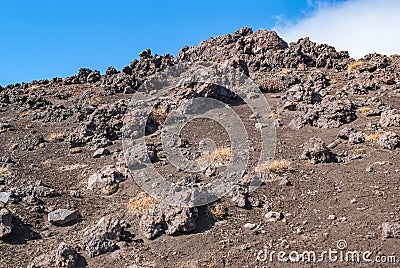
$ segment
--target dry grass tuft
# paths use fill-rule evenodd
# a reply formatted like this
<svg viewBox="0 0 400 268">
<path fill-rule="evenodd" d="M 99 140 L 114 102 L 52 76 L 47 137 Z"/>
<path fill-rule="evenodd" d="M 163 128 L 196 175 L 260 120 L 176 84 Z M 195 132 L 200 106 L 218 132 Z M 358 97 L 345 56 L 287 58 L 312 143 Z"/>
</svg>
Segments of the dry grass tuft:
<svg viewBox="0 0 400 268">
<path fill-rule="evenodd" d="M 210 162 L 210 161 L 214 164 L 223 165 L 227 165 L 229 162 L 231 158 L 231 151 L 229 147 L 225 147 L 223 146 L 218 148 L 213 152 L 211 154 L 205 155 L 199 158 L 199 161 L 204 162 Z"/>
<path fill-rule="evenodd" d="M 212 204 L 207 206 L 207 208 L 206 212 L 209 217 L 214 219 L 217 220 L 221 220 L 225 218 L 227 214 L 227 209 L 224 205 L 220 203 L 215 203 L 217 204 Z"/>
<path fill-rule="evenodd" d="M 65 135 L 62 133 L 52 133 L 48 135 L 47 140 L 51 142 L 61 142 L 65 140 Z"/>
<path fill-rule="evenodd" d="M 271 114 L 271 118 L 275 120 L 277 120 L 282 119 L 282 115 L 280 113 L 276 112 L 275 112 Z"/>
<path fill-rule="evenodd" d="M 329 79 L 329 84 L 332 85 L 337 83 L 338 81 L 336 79 L 332 78 L 333 79 Z"/>
<path fill-rule="evenodd" d="M 258 165 L 255 169 L 255 171 L 259 173 L 266 173 L 281 174 L 286 172 L 290 170 L 291 169 L 290 164 L 291 163 L 284 159 L 280 159 L 282 160 L 275 160 L 271 163 L 272 162 L 268 162 Z"/>
<path fill-rule="evenodd" d="M 18 119 L 23 118 L 24 118 L 30 115 L 30 111 L 26 111 L 21 113 L 17 116 Z"/>
<path fill-rule="evenodd" d="M 366 138 L 367 141 L 375 142 L 378 141 L 382 134 L 378 132 L 377 133 L 369 134 Z"/>
<path fill-rule="evenodd" d="M 366 149 L 364 148 L 357 148 L 354 150 L 354 154 L 366 154 Z"/>
<path fill-rule="evenodd" d="M 359 108 L 356 110 L 360 113 L 366 113 L 370 111 L 371 110 L 370 107 L 364 106 Z"/>
<path fill-rule="evenodd" d="M 82 152 L 82 148 L 80 147 L 74 147 L 69 150 L 69 154 L 77 154 Z"/>
<path fill-rule="evenodd" d="M 157 124 L 162 125 L 165 121 L 168 116 L 168 113 L 166 109 L 161 107 L 157 107 L 159 108 L 153 108 L 150 114 L 150 118 L 156 122 Z"/>
<path fill-rule="evenodd" d="M 347 70 L 350 71 L 359 69 L 361 66 L 362 68 L 363 62 L 360 60 L 356 61 L 355 61 L 349 64 Z"/>
<path fill-rule="evenodd" d="M 10 170 L 6 167 L 0 166 L 0 178 L 2 177 L 11 175 L 11 174 Z"/>
<path fill-rule="evenodd" d="M 135 197 L 129 201 L 128 206 L 128 210 L 134 213 L 135 214 L 144 214 L 148 212 L 150 208 L 151 208 L 157 203 L 155 199 L 145 193 L 141 192 Z"/>
</svg>

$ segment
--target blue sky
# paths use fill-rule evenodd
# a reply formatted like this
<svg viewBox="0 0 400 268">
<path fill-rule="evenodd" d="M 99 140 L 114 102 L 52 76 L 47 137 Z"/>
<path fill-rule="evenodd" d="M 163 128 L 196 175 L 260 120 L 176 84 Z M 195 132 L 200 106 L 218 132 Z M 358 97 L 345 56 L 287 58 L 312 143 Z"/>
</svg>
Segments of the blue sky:
<svg viewBox="0 0 400 268">
<path fill-rule="evenodd" d="M 243 26 L 247 26 L 257 29 L 274 27 L 279 15 L 289 19 L 298 19 L 312 7 L 305 1 L 274 0 L 244 1 L 136 1 L 129 0 L 103 1 L 80 0 L 50 1 L 37 0 L 33 1 L 3 0 L 0 4 L 0 32 L 1 36 L 0 51 L 0 85 L 43 78 L 63 77 L 75 74 L 81 66 L 100 70 L 102 74 L 108 66 L 113 65 L 118 69 L 127 64 L 146 48 L 151 48 L 153 53 L 162 54 L 169 53 L 176 55 L 183 45 L 195 45 L 207 38 L 232 32 Z"/>
<path fill-rule="evenodd" d="M 2 0 L 0 4 L 0 33 L 1 37 L 0 48 L 0 85 L 38 79 L 67 76 L 76 74 L 81 66 L 99 70 L 102 74 L 110 64 L 118 69 L 127 64 L 146 48 L 150 48 L 153 53 L 162 54 L 169 53 L 176 55 L 183 45 L 195 45 L 207 38 L 234 32 L 240 27 L 247 26 L 257 29 L 276 29 L 290 39 L 296 39 L 304 28 L 296 30 L 299 25 L 312 17 L 325 8 L 336 7 L 341 4 L 355 1 L 281 0 L 228 1 L 144 1 L 122 0 L 109 1 L 75 0 L 53 1 L 38 0 L 34 1 Z M 371 0 L 357 0 L 358 2 Z"/>
</svg>

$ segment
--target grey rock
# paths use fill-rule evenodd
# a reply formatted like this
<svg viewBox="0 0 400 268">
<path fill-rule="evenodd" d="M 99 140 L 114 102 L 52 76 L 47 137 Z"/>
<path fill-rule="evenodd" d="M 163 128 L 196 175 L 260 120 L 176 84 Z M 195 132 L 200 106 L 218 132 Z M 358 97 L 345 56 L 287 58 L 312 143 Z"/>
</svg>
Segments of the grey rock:
<svg viewBox="0 0 400 268">
<path fill-rule="evenodd" d="M 391 222 L 386 222 L 382 224 L 382 232 L 383 238 L 395 238 L 400 239 L 400 224 Z"/>
<path fill-rule="evenodd" d="M 53 267 L 68 267 L 66 268 L 83 267 L 79 264 L 79 260 L 81 257 L 75 250 L 63 242 L 59 244 L 57 249 L 48 253 L 42 254 L 38 256 L 34 257 L 33 261 L 26 267 L 30 268 Z"/>
<path fill-rule="evenodd" d="M 353 128 L 349 128 L 345 127 L 346 128 L 341 129 L 338 134 L 337 136 L 342 139 L 347 140 L 349 139 L 350 135 L 358 132 L 357 130 Z"/>
<path fill-rule="evenodd" d="M 77 267 L 79 259 L 79 256 L 75 250 L 63 242 L 61 243 L 60 243 L 56 251 L 55 256 L 55 263 L 57 267 L 65 267 L 70 268 Z"/>
<path fill-rule="evenodd" d="M 172 206 L 164 204 L 158 204 L 156 207 L 149 209 L 149 211 L 141 217 L 140 222 L 140 227 L 145 237 L 152 239 L 164 232 L 169 235 L 172 235 L 179 232 L 189 232 L 195 229 L 196 226 L 195 221 L 198 216 L 198 212 L 197 208 L 180 207 Z"/>
<path fill-rule="evenodd" d="M 366 169 L 366 172 L 373 172 L 374 170 L 374 168 L 370 166 L 369 165 Z"/>
<path fill-rule="evenodd" d="M 292 184 L 290 180 L 288 178 L 284 177 L 279 181 L 279 185 L 282 186 L 292 186 Z"/>
<path fill-rule="evenodd" d="M 116 167 L 112 165 L 104 166 L 100 171 L 95 173 L 89 177 L 88 182 L 88 189 L 93 191 L 107 195 L 111 195 L 117 191 L 119 187 L 119 183 L 125 179 L 122 173 L 116 169 Z"/>
<path fill-rule="evenodd" d="M 6 192 L 0 192 L 0 201 L 4 203 L 4 204 L 8 202 L 10 195 L 11 197 L 12 192 L 10 191 Z"/>
<path fill-rule="evenodd" d="M 387 132 L 383 132 L 379 139 L 377 143 L 383 148 L 387 149 L 394 150 L 395 148 L 400 146 L 400 137 L 399 135 L 395 133 L 390 131 L 385 131 Z"/>
<path fill-rule="evenodd" d="M 279 212 L 270 211 L 265 214 L 266 221 L 269 222 L 276 222 L 282 220 L 284 217 L 283 213 Z"/>
<path fill-rule="evenodd" d="M 243 228 L 246 229 L 252 230 L 253 229 L 256 227 L 256 224 L 252 223 L 245 223 L 247 224 L 243 225 Z"/>
<path fill-rule="evenodd" d="M 330 220 L 335 220 L 337 217 L 335 215 L 331 214 L 328 216 L 329 221 Z"/>
<path fill-rule="evenodd" d="M 215 167 L 211 167 L 211 166 L 207 168 L 204 173 L 206 176 L 210 177 L 214 176 L 216 172 L 216 168 Z"/>
<path fill-rule="evenodd" d="M 379 124 L 383 127 L 392 127 L 390 126 L 399 127 L 400 125 L 400 114 L 394 109 L 390 109 L 392 110 L 383 111 L 380 118 Z"/>
<path fill-rule="evenodd" d="M 65 225 L 72 222 L 77 220 L 78 219 L 78 215 L 76 211 L 74 211 L 66 209 L 58 209 L 54 211 L 53 211 L 48 214 L 48 221 L 53 224 L 56 225 Z"/>
<path fill-rule="evenodd" d="M 353 133 L 349 135 L 349 139 L 348 139 L 350 143 L 355 144 L 357 144 L 365 142 L 366 138 L 364 133 L 360 132 L 355 132 L 357 133 Z"/>
<path fill-rule="evenodd" d="M 52 188 L 42 185 L 41 186 L 41 182 L 37 182 L 35 186 L 33 187 L 32 194 L 33 194 L 39 197 L 53 197 L 59 194 Z"/>
<path fill-rule="evenodd" d="M 19 146 L 22 150 L 26 150 L 30 151 L 35 149 L 38 145 L 44 142 L 44 140 L 43 136 L 39 135 L 29 134 L 27 134 L 23 139 Z"/>
<path fill-rule="evenodd" d="M 328 95 L 323 98 L 321 102 L 318 102 L 314 104 L 303 104 L 298 107 L 298 113 L 290 123 L 289 125 L 294 128 L 298 129 L 304 127 L 305 125 L 309 125 L 321 128 L 335 128 L 339 127 L 344 124 L 349 123 L 353 121 L 357 118 L 356 114 L 354 110 L 354 104 L 350 100 L 344 99 L 339 99 L 335 96 Z"/>
<path fill-rule="evenodd" d="M 0 239 L 7 236 L 8 235 L 12 232 L 13 225 L 12 222 L 12 214 L 5 208 L 1 208 L 0 211 Z"/>
<path fill-rule="evenodd" d="M 117 247 L 116 243 L 110 240 L 97 237 L 93 237 L 85 242 L 84 246 L 90 257 L 93 257 L 101 255 L 108 252 L 111 252 L 117 249 Z"/>
<path fill-rule="evenodd" d="M 83 247 L 88 253 L 90 257 L 98 256 L 107 252 L 111 252 L 117 248 L 116 243 L 118 241 L 121 239 L 123 231 L 120 220 L 112 216 L 103 216 L 99 221 L 94 227 L 87 230 L 84 234 L 82 243 Z"/>
<path fill-rule="evenodd" d="M 100 148 L 98 149 L 93 153 L 92 157 L 95 158 L 99 158 L 103 156 L 109 155 L 110 153 L 110 151 L 108 149 L 104 148 Z"/>
<path fill-rule="evenodd" d="M 14 129 L 13 126 L 8 123 L 4 122 L 0 122 L 0 132 L 8 130 L 12 130 Z"/>
<path fill-rule="evenodd" d="M 5 155 L 0 158 L 0 162 L 5 163 L 12 163 L 13 161 L 11 158 L 11 157 Z"/>
<path fill-rule="evenodd" d="M 311 138 L 307 144 L 303 145 L 304 149 L 302 154 L 300 158 L 303 159 L 308 159 L 311 163 L 315 164 L 324 162 L 328 163 L 330 162 L 334 162 L 336 159 L 336 157 L 326 145 L 320 138 Z"/>
<path fill-rule="evenodd" d="M 241 208 L 245 208 L 249 204 L 248 200 L 249 194 L 248 188 L 243 186 L 235 186 L 232 191 L 230 195 L 231 195 L 231 203 L 236 206 Z"/>
</svg>

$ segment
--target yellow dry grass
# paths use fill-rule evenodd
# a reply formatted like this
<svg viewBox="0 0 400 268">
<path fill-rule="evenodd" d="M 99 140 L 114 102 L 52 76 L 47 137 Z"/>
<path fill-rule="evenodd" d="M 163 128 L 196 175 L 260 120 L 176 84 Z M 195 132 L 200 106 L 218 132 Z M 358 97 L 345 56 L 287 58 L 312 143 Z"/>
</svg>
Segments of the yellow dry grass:
<svg viewBox="0 0 400 268">
<path fill-rule="evenodd" d="M 137 195 L 137 196 L 130 200 L 128 204 L 128 209 L 129 211 L 134 213 L 135 214 L 144 214 L 148 212 L 150 208 L 151 208 L 157 203 L 155 199 L 145 193 L 141 192 Z"/>
<path fill-rule="evenodd" d="M 104 98 L 105 97 L 97 96 L 93 98 L 96 103 L 99 104 L 104 104 L 105 103 Z"/>
<path fill-rule="evenodd" d="M 354 150 L 354 154 L 366 154 L 366 149 L 364 148 L 357 148 Z"/>
<path fill-rule="evenodd" d="M 206 212 L 208 216 L 217 220 L 221 220 L 222 219 L 227 215 L 227 211 L 226 207 L 223 204 L 219 203 L 215 203 L 217 204 L 212 204 L 207 206 Z"/>
<path fill-rule="evenodd" d="M 11 174 L 10 170 L 6 167 L 0 166 L 0 178 L 6 176 L 7 176 Z"/>
<path fill-rule="evenodd" d="M 360 113 L 366 113 L 370 111 L 370 107 L 364 106 L 359 108 L 356 110 Z"/>
<path fill-rule="evenodd" d="M 28 87 L 26 91 L 32 91 L 40 87 L 40 85 L 35 85 L 31 86 L 29 88 Z"/>
<path fill-rule="evenodd" d="M 168 116 L 167 110 L 163 108 L 159 107 L 157 108 L 153 108 L 151 111 L 150 116 L 156 123 L 160 124 L 164 123 L 166 119 Z"/>
<path fill-rule="evenodd" d="M 24 118 L 30 115 L 30 111 L 26 111 L 21 113 L 16 117 L 20 118 Z"/>
<path fill-rule="evenodd" d="M 359 69 L 363 64 L 364 63 L 360 60 L 356 61 L 355 61 L 349 64 L 347 70 L 349 70 L 350 71 Z"/>
<path fill-rule="evenodd" d="M 221 146 L 223 147 L 218 147 L 215 151 L 207 155 L 205 155 L 199 158 L 199 161 L 202 162 L 212 162 L 213 164 L 226 165 L 228 164 L 231 158 L 231 151 L 229 147 Z"/>
<path fill-rule="evenodd" d="M 63 133 L 50 133 L 47 138 L 48 141 L 53 142 L 57 142 L 64 141 L 65 136 L 64 135 Z"/>
<path fill-rule="evenodd" d="M 266 162 L 259 165 L 255 168 L 255 171 L 259 173 L 266 173 L 281 174 L 290 170 L 291 169 L 290 164 L 290 162 L 284 159 L 279 159 L 281 160 L 275 160 L 271 163 L 272 162 Z"/>
<path fill-rule="evenodd" d="M 366 138 L 367 141 L 371 141 L 374 142 L 378 141 L 381 136 L 381 133 L 377 132 L 378 133 L 369 134 Z"/>
<path fill-rule="evenodd" d="M 332 85 L 337 83 L 338 81 L 336 79 L 332 78 L 333 79 L 329 79 L 329 84 L 331 84 Z"/>
<path fill-rule="evenodd" d="M 275 112 L 271 114 L 271 118 L 275 120 L 278 120 L 282 118 L 282 115 L 279 113 Z"/>
<path fill-rule="evenodd" d="M 77 154 L 82 152 L 82 148 L 80 147 L 73 147 L 75 148 L 71 148 L 69 151 L 69 154 Z"/>
</svg>

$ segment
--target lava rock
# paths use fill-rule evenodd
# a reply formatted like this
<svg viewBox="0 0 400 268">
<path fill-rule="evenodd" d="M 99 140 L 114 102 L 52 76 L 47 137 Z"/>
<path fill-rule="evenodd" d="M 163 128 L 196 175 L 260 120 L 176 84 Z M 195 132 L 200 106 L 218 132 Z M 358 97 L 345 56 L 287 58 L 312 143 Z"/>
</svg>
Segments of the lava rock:
<svg viewBox="0 0 400 268">
<path fill-rule="evenodd" d="M 382 232 L 383 238 L 395 238 L 400 239 L 400 224 L 391 222 L 386 222 L 382 224 Z"/>
<path fill-rule="evenodd" d="M 335 96 L 328 95 L 323 98 L 322 101 L 314 104 L 308 104 L 300 105 L 298 109 L 298 113 L 295 117 L 290 123 L 290 127 L 291 126 L 298 129 L 304 127 L 305 125 L 309 125 L 321 128 L 335 128 L 339 127 L 344 124 L 349 123 L 353 121 L 357 118 L 355 111 L 355 107 L 353 103 L 349 100 L 345 99 L 339 99 Z"/>
<path fill-rule="evenodd" d="M 116 241 L 120 241 L 123 233 L 123 228 L 120 221 L 116 218 L 112 216 L 103 216 L 99 221 L 94 227 L 87 230 L 84 234 L 82 243 L 83 247 L 88 253 L 90 257 L 97 256 L 117 249 Z"/>
<path fill-rule="evenodd" d="M 158 204 L 156 207 L 150 208 L 148 212 L 141 217 L 140 222 L 140 227 L 144 236 L 150 239 L 152 239 L 158 236 L 164 232 L 169 235 L 172 235 L 179 232 L 189 232 L 195 229 L 196 225 L 195 221 L 198 216 L 198 212 L 197 208 L 193 208 L 172 206 L 164 204 Z"/>
<path fill-rule="evenodd" d="M 356 144 L 362 143 L 365 142 L 366 138 L 364 133 L 360 132 L 355 132 L 357 133 L 353 133 L 349 135 L 349 143 Z"/>
<path fill-rule="evenodd" d="M 73 222 L 77 220 L 78 219 L 78 215 L 76 211 L 72 211 L 67 209 L 58 209 L 54 211 L 53 211 L 48 214 L 48 221 L 53 224 L 56 225 L 65 225 Z"/>
<path fill-rule="evenodd" d="M 303 144 L 304 150 L 300 158 L 303 159 L 308 159 L 311 163 L 315 164 L 325 162 L 325 163 L 334 162 L 336 161 L 336 157 L 326 145 L 320 138 L 311 138 L 308 143 L 307 142 L 304 146 Z"/>
<path fill-rule="evenodd" d="M 12 194 L 12 192 L 10 191 L 6 192 L 0 192 L 0 201 L 5 204 L 6 203 L 7 203 L 9 199 Z"/>
<path fill-rule="evenodd" d="M 248 200 L 249 194 L 248 188 L 244 186 L 235 186 L 232 191 L 230 195 L 231 195 L 231 203 L 236 206 L 242 208 L 244 208 L 248 206 L 249 204 Z"/>
<path fill-rule="evenodd" d="M 57 267 L 66 267 L 70 268 L 77 267 L 79 259 L 79 255 L 78 254 L 74 249 L 63 242 L 61 242 L 58 247 L 55 254 L 55 263 Z"/>
<path fill-rule="evenodd" d="M 107 149 L 103 148 L 101 148 L 97 149 L 93 154 L 92 157 L 95 158 L 99 158 L 103 156 L 109 155 L 110 153 L 111 152 Z"/>
<path fill-rule="evenodd" d="M 389 110 L 382 112 L 379 122 L 379 124 L 383 127 L 390 127 L 394 126 L 395 127 L 399 127 L 400 125 L 400 115 L 396 110 L 392 109 L 390 110 Z"/>
<path fill-rule="evenodd" d="M 115 166 L 111 165 L 103 167 L 100 171 L 95 173 L 89 177 L 88 182 L 88 189 L 97 192 L 107 195 L 110 195 L 114 193 L 118 190 L 120 182 L 125 180 L 123 174 L 118 171 Z"/>
<path fill-rule="evenodd" d="M 44 142 L 44 140 L 43 136 L 39 135 L 38 135 L 29 134 L 24 137 L 23 141 L 19 146 L 22 150 L 26 150 L 30 151 L 35 149 L 38 145 Z"/>
<path fill-rule="evenodd" d="M 283 213 L 279 212 L 270 211 L 265 214 L 266 221 L 269 222 L 276 222 L 282 220 L 284 217 Z"/>
<path fill-rule="evenodd" d="M 12 231 L 13 227 L 12 220 L 12 214 L 5 208 L 1 208 L 0 211 L 0 239 L 5 237 L 9 235 Z"/>
<path fill-rule="evenodd" d="M 358 132 L 357 130 L 353 128 L 349 128 L 345 127 L 346 128 L 341 129 L 338 134 L 337 136 L 342 139 L 347 140 L 349 139 L 350 135 Z"/>
<path fill-rule="evenodd" d="M 395 133 L 390 131 L 385 131 L 387 132 L 383 132 L 381 136 L 379 138 L 377 143 L 383 148 L 393 150 L 397 147 L 400 147 L 400 136 Z"/>
</svg>

